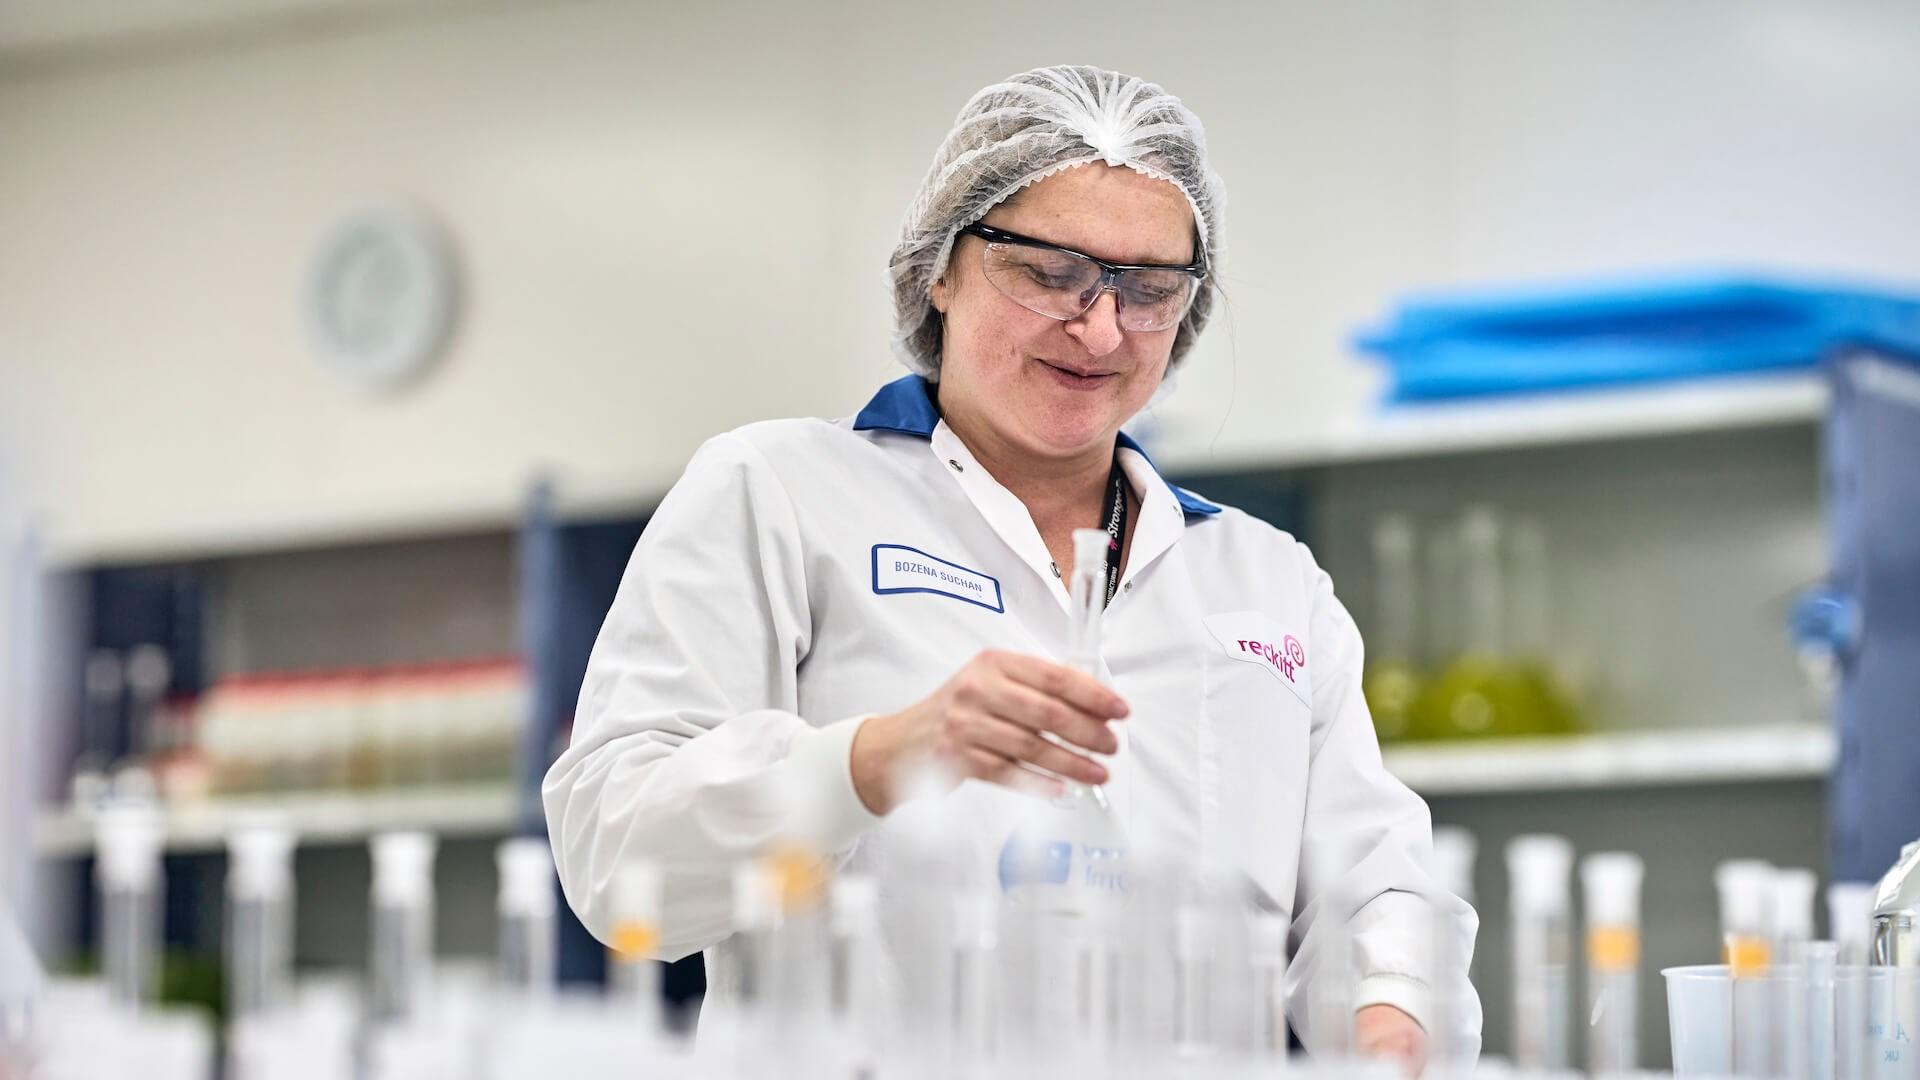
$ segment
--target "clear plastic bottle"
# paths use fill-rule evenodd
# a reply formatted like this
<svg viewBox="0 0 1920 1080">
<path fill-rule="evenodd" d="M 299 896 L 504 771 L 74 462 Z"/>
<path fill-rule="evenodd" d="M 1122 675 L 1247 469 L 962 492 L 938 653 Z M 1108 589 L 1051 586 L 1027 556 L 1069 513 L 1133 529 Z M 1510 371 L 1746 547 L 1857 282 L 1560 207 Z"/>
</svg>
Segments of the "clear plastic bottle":
<svg viewBox="0 0 1920 1080">
<path fill-rule="evenodd" d="M 1255 912 L 1250 915 L 1250 948 L 1247 968 L 1248 982 L 1244 997 L 1247 1007 L 1245 1056 L 1252 1064 L 1267 1065 L 1284 1063 L 1288 1049 L 1285 984 L 1289 923 L 1283 916 L 1272 912 Z"/>
<path fill-rule="evenodd" d="M 1571 844 L 1562 837 L 1538 834 L 1515 837 L 1505 849 L 1511 886 L 1513 973 L 1513 1060 L 1520 1069 L 1560 1071 L 1570 1067 L 1569 1028 L 1571 1013 L 1570 969 L 1572 948 L 1570 885 L 1573 855 Z"/>
<path fill-rule="evenodd" d="M 165 830 L 158 808 L 147 802 L 113 802 L 102 808 L 96 821 L 97 848 L 96 875 L 102 923 L 101 937 L 102 963 L 112 1001 L 121 1006 L 138 1010 L 150 1004 L 157 995 L 162 926 L 163 882 L 161 856 Z"/>
<path fill-rule="evenodd" d="M 499 875 L 500 962 L 499 975 L 502 987 L 510 996 L 526 1001 L 545 1001 L 553 995 L 557 980 L 557 925 L 556 880 L 551 848 L 543 837 L 518 837 L 503 842 L 495 852 Z"/>
<path fill-rule="evenodd" d="M 1763 861 L 1742 859 L 1723 862 L 1715 869 L 1715 880 L 1719 898 L 1724 959 L 1730 976 L 1731 1022 L 1731 1069 L 1737 1077 L 1772 1077 L 1781 1064 L 1777 1043 L 1774 983 L 1767 978 L 1772 972 L 1774 868 Z"/>
<path fill-rule="evenodd" d="M 434 926 L 433 866 L 438 842 L 428 833 L 408 831 L 379 834 L 371 840 L 373 867 L 371 918 L 371 1016 L 376 1023 L 397 1025 L 425 1019 L 431 994 Z"/>
<path fill-rule="evenodd" d="M 617 869 L 613 885 L 613 920 L 609 957 L 609 988 L 612 996 L 635 1015 L 635 1023 L 646 1031 L 657 1034 L 664 1031 L 660 962 L 656 959 L 661 925 L 662 880 L 659 868 L 651 861 L 631 860 Z"/>
<path fill-rule="evenodd" d="M 226 882 L 227 902 L 227 969 L 229 1012 L 237 1019 L 277 1012 L 289 1004 L 292 990 L 293 896 L 292 858 L 296 837 L 285 826 L 258 822 L 236 830 L 228 839 L 229 864 Z"/>
<path fill-rule="evenodd" d="M 1589 1037 L 1589 1073 L 1596 1077 L 1625 1075 L 1638 1069 L 1637 1021 L 1641 932 L 1641 891 L 1645 865 L 1638 855 L 1622 852 L 1589 854 L 1582 861 L 1580 871 L 1585 897 L 1589 1008 L 1592 1026 Z"/>
<path fill-rule="evenodd" d="M 1389 514 L 1377 521 L 1372 536 L 1376 625 L 1369 628 L 1366 672 L 1363 679 L 1363 690 L 1379 740 L 1383 743 L 1399 741 L 1416 735 L 1414 710 L 1425 680 L 1417 665 L 1416 634 L 1419 588 L 1416 566 L 1415 533 L 1411 520 L 1403 514 Z"/>
<path fill-rule="evenodd" d="M 841 876 L 831 885 L 831 953 L 830 984 L 831 1026 L 840 1049 L 833 1059 L 840 1063 L 839 1076 L 864 1077 L 875 1068 L 880 1047 L 882 999 L 878 968 L 883 959 L 878 927 L 879 897 L 876 881 L 865 876 Z"/>
<path fill-rule="evenodd" d="M 1829 919 L 1829 937 L 1838 947 L 1838 964 L 1845 966 L 1860 966 L 1868 963 L 1875 885 L 1869 882 L 1833 882 L 1828 887 L 1826 895 Z"/>
</svg>

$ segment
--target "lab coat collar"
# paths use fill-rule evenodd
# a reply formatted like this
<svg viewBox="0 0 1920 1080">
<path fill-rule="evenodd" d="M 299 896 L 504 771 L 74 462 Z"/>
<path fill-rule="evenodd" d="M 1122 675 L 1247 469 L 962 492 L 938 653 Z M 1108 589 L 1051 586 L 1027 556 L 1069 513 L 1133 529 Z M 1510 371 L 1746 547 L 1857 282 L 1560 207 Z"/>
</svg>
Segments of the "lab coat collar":
<svg viewBox="0 0 1920 1080">
<path fill-rule="evenodd" d="M 885 430 L 930 439 L 940 419 L 931 383 L 921 375 L 908 375 L 887 384 L 869 402 L 856 417 L 853 424 L 854 430 Z M 1162 478 L 1189 522 L 1219 513 L 1222 508 L 1204 500 Z M 1139 444 L 1122 431 L 1118 436 L 1118 447 L 1139 453 L 1158 476 L 1158 471 Z"/>
</svg>

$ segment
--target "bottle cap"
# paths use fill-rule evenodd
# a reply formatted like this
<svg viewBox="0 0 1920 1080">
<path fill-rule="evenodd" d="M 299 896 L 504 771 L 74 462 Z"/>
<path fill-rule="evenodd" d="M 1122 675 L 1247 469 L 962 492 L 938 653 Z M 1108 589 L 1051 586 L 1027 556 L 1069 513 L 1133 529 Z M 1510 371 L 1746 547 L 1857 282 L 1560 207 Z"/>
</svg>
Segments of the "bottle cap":
<svg viewBox="0 0 1920 1080">
<path fill-rule="evenodd" d="M 1818 880 L 1814 870 L 1802 868 L 1782 868 L 1775 871 L 1773 882 L 1773 903 L 1774 937 L 1784 940 L 1810 941 L 1813 937 L 1815 899 L 1818 892 Z"/>
<path fill-rule="evenodd" d="M 1510 879 L 1511 907 L 1516 915 L 1558 915 L 1570 910 L 1570 879 L 1573 857 L 1572 845 L 1563 837 L 1540 834 L 1517 836 L 1507 844 L 1506 853 Z"/>
<path fill-rule="evenodd" d="M 878 913 L 879 893 L 877 882 L 871 877 L 853 875 L 836 878 L 831 885 L 831 925 L 835 935 L 848 936 L 861 932 L 865 928 L 871 928 Z"/>
<path fill-rule="evenodd" d="M 228 838 L 229 866 L 226 880 L 228 896 L 236 900 L 281 900 L 291 895 L 293 882 L 292 859 L 296 838 L 291 829 L 283 825 L 264 821 L 241 825 Z"/>
<path fill-rule="evenodd" d="M 1859 950 L 1863 953 L 1871 935 L 1872 911 L 1876 886 L 1870 882 L 1835 882 L 1828 885 L 1827 896 L 1829 919 L 1829 937 L 1841 946 Z"/>
<path fill-rule="evenodd" d="M 372 895 L 375 903 L 412 906 L 429 904 L 433 896 L 433 865 L 437 847 L 436 838 L 425 832 L 406 831 L 377 834 L 370 842 L 373 865 Z"/>
<path fill-rule="evenodd" d="M 1285 964 L 1290 923 L 1286 918 L 1276 913 L 1263 911 L 1252 914 L 1250 925 L 1251 949 L 1254 960 Z"/>
<path fill-rule="evenodd" d="M 96 819 L 97 862 L 96 873 L 99 883 L 105 888 L 144 891 L 156 887 L 159 881 L 165 826 L 158 808 L 147 801 L 114 801 L 102 807 Z"/>
<path fill-rule="evenodd" d="M 1625 852 L 1605 852 L 1588 855 L 1581 860 L 1580 872 L 1583 885 L 1586 919 L 1588 926 L 1637 926 L 1641 921 L 1641 895 L 1645 864 L 1639 855 Z"/>
<path fill-rule="evenodd" d="M 1769 937 L 1772 930 L 1771 910 L 1774 888 L 1774 868 L 1763 860 L 1737 859 L 1722 862 L 1715 869 L 1715 880 L 1718 893 L 1723 934 L 1759 937 Z"/>
<path fill-rule="evenodd" d="M 556 881 L 554 862 L 548 840 L 536 837 L 516 837 L 500 844 L 495 853 L 499 876 L 498 910 L 501 914 L 537 917 L 553 916 L 556 909 L 555 887 Z"/>
</svg>

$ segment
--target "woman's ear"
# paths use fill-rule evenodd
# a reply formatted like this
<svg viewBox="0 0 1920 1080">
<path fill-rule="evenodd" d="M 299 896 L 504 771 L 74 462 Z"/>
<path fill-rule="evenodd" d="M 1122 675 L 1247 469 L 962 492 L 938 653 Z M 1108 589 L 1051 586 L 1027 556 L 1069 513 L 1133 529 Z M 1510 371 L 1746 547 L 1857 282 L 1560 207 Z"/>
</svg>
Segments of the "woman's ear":
<svg viewBox="0 0 1920 1080">
<path fill-rule="evenodd" d="M 944 316 L 951 296 L 951 287 L 948 282 L 948 276 L 944 274 L 936 280 L 929 287 L 929 298 L 934 308 Z"/>
</svg>

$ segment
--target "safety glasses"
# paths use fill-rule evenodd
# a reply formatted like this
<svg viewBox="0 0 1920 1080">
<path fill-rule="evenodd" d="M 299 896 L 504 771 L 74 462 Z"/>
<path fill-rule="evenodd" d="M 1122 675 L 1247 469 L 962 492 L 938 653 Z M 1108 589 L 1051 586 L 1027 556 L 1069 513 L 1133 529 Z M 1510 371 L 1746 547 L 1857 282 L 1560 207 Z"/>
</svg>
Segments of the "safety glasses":
<svg viewBox="0 0 1920 1080">
<path fill-rule="evenodd" d="M 975 222 L 960 231 L 986 241 L 982 264 L 987 279 L 1004 295 L 1032 312 L 1062 321 L 1078 318 L 1093 306 L 1105 290 L 1115 293 L 1118 324 L 1123 331 L 1148 332 L 1169 329 L 1183 318 L 1206 273 L 1205 265 L 1127 265 L 1110 263 L 1070 249 Z"/>
</svg>

